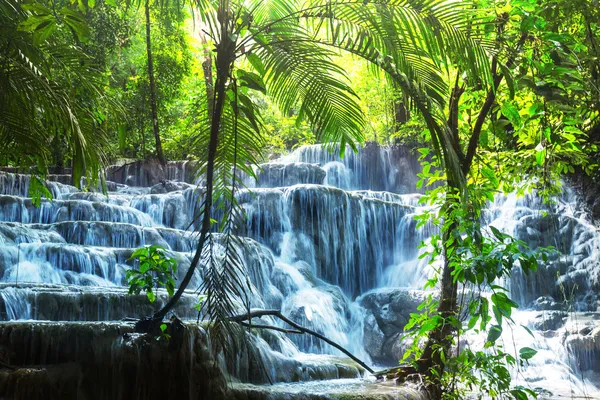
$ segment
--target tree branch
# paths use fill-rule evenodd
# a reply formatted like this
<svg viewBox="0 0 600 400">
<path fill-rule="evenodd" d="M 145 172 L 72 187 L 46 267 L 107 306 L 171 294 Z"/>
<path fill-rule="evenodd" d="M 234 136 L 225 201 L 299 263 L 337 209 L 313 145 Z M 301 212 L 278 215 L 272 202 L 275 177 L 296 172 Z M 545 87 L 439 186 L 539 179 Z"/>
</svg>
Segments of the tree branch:
<svg viewBox="0 0 600 400">
<path fill-rule="evenodd" d="M 471 135 L 465 160 L 463 164 L 463 173 L 467 174 L 470 169 L 472 162 L 476 152 L 482 128 L 486 118 L 494 103 L 496 98 L 496 92 L 503 78 L 503 74 L 497 72 L 498 64 L 497 56 L 493 57 L 492 64 L 493 85 L 489 90 L 484 103 L 479 113 Z M 513 66 L 515 59 L 515 55 L 520 49 L 524 43 L 528 35 L 525 31 L 521 36 L 517 44 L 515 54 L 510 56 L 506 63 L 507 70 Z"/>
<path fill-rule="evenodd" d="M 280 310 L 251 309 L 248 313 L 236 315 L 229 318 L 230 321 L 234 322 L 243 323 L 253 318 L 265 316 L 272 316 L 278 318 L 302 333 L 306 333 L 322 340 L 339 350 L 365 369 L 373 375 L 374 371 L 362 361 L 340 345 L 327 338 L 319 333 L 304 327 L 298 324 L 281 314 Z M 257 325 L 252 325 L 253 327 L 257 327 Z"/>
<path fill-rule="evenodd" d="M 239 322 L 242 326 L 250 328 L 260 329 L 264 329 L 278 331 L 283 333 L 296 334 L 302 334 L 305 333 L 299 330 L 281 328 L 276 326 L 266 325 L 257 325 L 249 323 L 243 322 Z"/>
</svg>

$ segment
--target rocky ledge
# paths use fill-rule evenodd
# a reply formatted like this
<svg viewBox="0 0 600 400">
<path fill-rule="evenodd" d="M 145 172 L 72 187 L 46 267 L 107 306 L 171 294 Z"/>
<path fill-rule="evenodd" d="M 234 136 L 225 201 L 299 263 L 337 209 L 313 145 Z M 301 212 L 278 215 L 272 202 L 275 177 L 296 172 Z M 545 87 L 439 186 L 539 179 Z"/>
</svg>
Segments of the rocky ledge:
<svg viewBox="0 0 600 400">
<path fill-rule="evenodd" d="M 160 340 L 133 333 L 133 325 L 125 323 L 5 322 L 0 324 L 0 398 L 17 400 L 54 399 L 198 399 L 217 400 L 226 398 L 226 378 L 212 358 L 206 333 L 201 327 L 188 325 L 168 328 L 172 335 L 171 340 Z"/>
</svg>

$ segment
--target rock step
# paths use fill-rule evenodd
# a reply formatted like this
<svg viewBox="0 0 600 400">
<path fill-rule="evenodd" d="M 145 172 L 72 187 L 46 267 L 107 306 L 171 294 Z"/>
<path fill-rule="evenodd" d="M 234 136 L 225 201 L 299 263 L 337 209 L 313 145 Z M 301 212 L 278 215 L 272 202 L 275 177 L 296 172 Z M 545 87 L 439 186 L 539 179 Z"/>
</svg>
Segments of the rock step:
<svg viewBox="0 0 600 400">
<path fill-rule="evenodd" d="M 24 243 L 17 246 L 0 246 L 0 273 L 3 281 L 14 282 L 31 282 L 64 283 L 86 286 L 94 285 L 102 286 L 123 285 L 126 271 L 136 263 L 129 258 L 136 248 L 117 248 L 84 246 L 62 243 L 39 243 Z M 166 254 L 176 260 L 178 264 L 178 278 L 182 279 L 190 263 L 191 254 L 168 250 Z M 196 284 L 198 276 L 195 276 L 191 284 Z"/>
<path fill-rule="evenodd" d="M 17 320 L 78 321 L 115 321 L 127 318 L 138 318 L 151 315 L 162 307 L 169 299 L 168 294 L 162 289 L 158 291 L 156 301 L 151 304 L 144 294 L 133 295 L 128 294 L 128 289 L 123 287 L 107 287 L 25 283 L 17 285 L 4 282 L 0 284 L 0 320 Z M 193 319 L 197 318 L 197 312 L 194 308 L 198 297 L 191 291 L 186 291 L 172 313 L 183 319 Z"/>
<path fill-rule="evenodd" d="M 96 247 L 125 248 L 137 248 L 147 245 L 157 245 L 178 252 L 190 252 L 195 250 L 198 239 L 198 234 L 194 232 L 162 227 L 143 227 L 127 223 L 94 221 L 65 221 L 51 224 L 0 223 L 0 243 L 7 245 L 14 245 L 26 243 L 66 243 L 76 245 Z"/>
<path fill-rule="evenodd" d="M 38 208 L 31 199 L 8 195 L 0 195 L 0 222 L 42 223 L 46 224 L 58 222 L 83 220 L 84 221 L 124 222 L 142 226 L 152 226 L 154 223 L 150 215 L 136 209 L 129 207 L 101 202 L 92 202 L 84 200 L 55 200 L 51 201 L 43 199 Z"/>
<path fill-rule="evenodd" d="M 233 400 L 270 400 L 275 399 L 298 400 L 395 400 L 401 399 L 406 400 L 424 400 L 428 397 L 415 388 L 407 386 L 397 386 L 392 382 L 375 382 L 362 379 L 327 380 L 326 381 L 277 384 L 267 386 L 248 384 L 232 384 L 230 391 Z"/>
<path fill-rule="evenodd" d="M 171 331 L 172 339 L 168 340 L 133 333 L 133 325 L 128 323 L 99 323 L 81 322 L 77 323 L 35 322 L 0 322 L 0 351 L 3 363 L 13 366 L 16 370 L 0 369 L 0 397 L 17 400 L 92 399 L 96 400 L 131 399 L 163 400 L 168 399 L 204 399 L 224 400 L 226 396 L 226 381 L 213 358 L 208 346 L 207 333 L 197 325 L 185 325 L 176 331 Z"/>
</svg>

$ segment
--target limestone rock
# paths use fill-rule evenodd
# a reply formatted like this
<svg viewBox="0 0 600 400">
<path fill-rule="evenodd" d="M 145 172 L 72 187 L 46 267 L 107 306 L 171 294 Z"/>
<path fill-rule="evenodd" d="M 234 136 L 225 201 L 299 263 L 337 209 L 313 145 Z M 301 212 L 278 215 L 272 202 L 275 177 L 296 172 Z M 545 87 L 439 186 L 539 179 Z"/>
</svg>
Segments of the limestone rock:
<svg viewBox="0 0 600 400">
<path fill-rule="evenodd" d="M 551 330 L 557 330 L 562 327 L 565 323 L 568 316 L 567 312 L 561 311 L 545 311 L 536 315 L 536 316 L 532 326 L 533 329 L 542 331 Z"/>
<path fill-rule="evenodd" d="M 176 191 L 180 191 L 196 187 L 194 185 L 184 182 L 179 182 L 175 181 L 165 180 L 151 187 L 150 192 L 152 194 L 161 194 L 168 193 Z"/>
</svg>

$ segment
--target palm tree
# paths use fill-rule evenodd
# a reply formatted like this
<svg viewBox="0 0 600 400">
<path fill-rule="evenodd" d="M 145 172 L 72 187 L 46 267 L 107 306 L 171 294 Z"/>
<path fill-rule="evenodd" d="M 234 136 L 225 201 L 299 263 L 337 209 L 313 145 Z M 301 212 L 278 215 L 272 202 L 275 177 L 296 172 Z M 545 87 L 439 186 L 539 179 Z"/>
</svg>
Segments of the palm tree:
<svg viewBox="0 0 600 400">
<path fill-rule="evenodd" d="M 5 161 L 24 167 L 34 167 L 37 175 L 45 175 L 51 158 L 52 141 L 58 138 L 67 143 L 72 163 L 74 185 L 80 186 L 81 177 L 88 175 L 88 182 L 96 182 L 105 157 L 104 149 L 108 140 L 101 128 L 102 119 L 96 111 L 101 108 L 105 100 L 101 90 L 100 74 L 86 54 L 75 44 L 86 40 L 88 33 L 87 25 L 82 15 L 68 6 L 55 11 L 39 3 L 27 4 L 13 0 L 0 0 L 0 141 L 3 145 L 0 150 Z M 44 188 L 41 184 L 34 187 Z"/>
<path fill-rule="evenodd" d="M 236 224 L 243 220 L 242 212 L 236 207 L 235 190 L 241 186 L 238 170 L 253 176 L 252 166 L 260 160 L 262 141 L 260 116 L 251 96 L 253 91 L 268 93 L 284 111 L 296 106 L 300 118 L 307 120 L 321 142 L 338 144 L 342 155 L 347 145 L 354 150 L 363 140 L 364 119 L 343 70 L 331 60 L 340 51 L 349 52 L 384 70 L 412 101 L 425 120 L 432 135 L 433 146 L 447 169 L 449 179 L 463 187 L 465 180 L 444 113 L 445 99 L 449 89 L 439 71 L 449 63 L 451 53 L 463 69 L 477 73 L 485 80 L 487 57 L 485 43 L 467 34 L 467 22 L 471 16 L 461 2 L 409 0 L 345 1 L 313 0 L 303 4 L 287 0 L 258 0 L 239 3 L 228 0 L 202 0 L 197 3 L 206 34 L 213 43 L 214 79 L 211 87 L 213 96 L 198 114 L 199 130 L 195 144 L 200 166 L 199 170 L 206 182 L 200 216 L 201 225 L 198 245 L 191 264 L 177 291 L 162 310 L 138 323 L 138 330 L 154 329 L 176 303 L 191 280 L 199 263 L 205 264 L 204 280 L 200 291 L 208 295 L 202 309 L 213 321 L 215 325 L 232 334 L 228 318 L 238 310 L 235 299 L 243 299 L 247 285 L 241 274 L 241 263 L 232 249 Z M 218 227 L 225 232 L 225 256 L 220 258 L 214 256 L 211 230 L 216 222 L 212 217 L 215 209 L 221 209 L 223 217 Z M 243 58 L 252 65 L 252 71 L 243 70 L 239 64 Z"/>
</svg>

